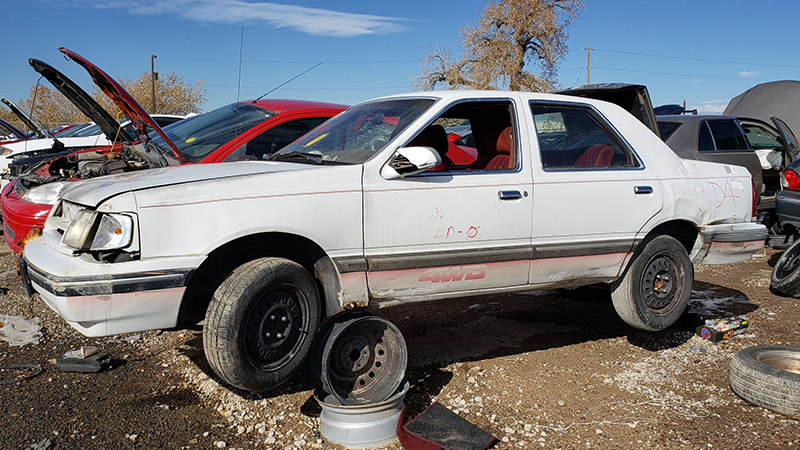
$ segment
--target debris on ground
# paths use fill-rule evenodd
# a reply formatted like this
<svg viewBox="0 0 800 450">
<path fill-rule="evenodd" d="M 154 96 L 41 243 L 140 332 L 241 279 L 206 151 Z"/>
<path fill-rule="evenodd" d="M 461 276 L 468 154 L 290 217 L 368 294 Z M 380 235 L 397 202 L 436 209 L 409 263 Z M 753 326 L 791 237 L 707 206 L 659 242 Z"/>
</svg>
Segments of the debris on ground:
<svg viewBox="0 0 800 450">
<path fill-rule="evenodd" d="M 34 317 L 29 320 L 21 316 L 5 315 L 0 315 L 0 341 L 5 341 L 12 347 L 23 346 L 27 344 L 37 344 L 42 337 L 41 326 L 42 319 L 38 317 Z"/>
</svg>

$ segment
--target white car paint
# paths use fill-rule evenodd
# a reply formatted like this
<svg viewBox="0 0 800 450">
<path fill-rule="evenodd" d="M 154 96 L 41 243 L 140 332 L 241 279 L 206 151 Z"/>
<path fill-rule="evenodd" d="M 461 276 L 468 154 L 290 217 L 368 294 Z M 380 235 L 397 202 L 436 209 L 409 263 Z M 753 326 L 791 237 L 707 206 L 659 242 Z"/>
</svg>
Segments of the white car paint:
<svg viewBox="0 0 800 450">
<path fill-rule="evenodd" d="M 23 253 L 33 285 L 49 305 L 83 334 L 97 336 L 175 326 L 190 275 L 213 251 L 237 239 L 259 233 L 297 236 L 315 243 L 325 255 L 313 266 L 320 281 L 327 316 L 354 305 L 384 305 L 478 294 L 610 282 L 620 278 L 629 263 L 636 244 L 659 225 L 672 221 L 686 222 L 698 232 L 690 256 L 695 263 L 723 263 L 745 260 L 762 247 L 766 229 L 751 218 L 752 185 L 748 171 L 742 167 L 680 159 L 655 135 L 625 110 L 606 102 L 555 95 L 491 91 L 444 91 L 407 94 L 388 98 L 433 98 L 437 102 L 364 164 L 323 166 L 281 162 L 245 162 L 171 167 L 84 180 L 64 189 L 43 230 L 43 236 L 28 243 Z M 506 99 L 514 104 L 519 160 L 515 170 L 491 171 L 431 172 L 390 180 L 381 175 L 396 151 L 451 105 L 469 99 Z M 642 164 L 637 170 L 543 170 L 529 102 L 554 102 L 591 107 L 613 126 L 634 151 Z M 132 216 L 136 233 L 126 252 L 136 256 L 131 261 L 107 263 L 63 245 L 61 236 L 78 208 Z M 520 198 L 500 199 L 504 192 L 520 193 Z M 151 289 L 138 289 L 139 281 L 147 281 Z M 427 258 L 430 264 L 405 264 Z M 481 255 L 492 253 L 492 259 L 481 260 Z"/>
</svg>

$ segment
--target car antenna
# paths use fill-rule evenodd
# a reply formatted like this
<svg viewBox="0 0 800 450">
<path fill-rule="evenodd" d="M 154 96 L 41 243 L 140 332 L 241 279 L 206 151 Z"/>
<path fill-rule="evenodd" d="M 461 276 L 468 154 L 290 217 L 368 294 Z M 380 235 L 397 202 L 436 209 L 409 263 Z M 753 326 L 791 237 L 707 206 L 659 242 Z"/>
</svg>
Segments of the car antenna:
<svg viewBox="0 0 800 450">
<path fill-rule="evenodd" d="M 240 46 L 239 65 L 238 69 L 237 92 L 237 99 L 235 105 L 235 113 L 234 144 L 234 148 L 236 148 L 236 144 L 238 140 L 238 117 L 240 97 L 241 78 L 242 66 L 243 43 L 243 39 L 244 27 L 241 27 L 240 42 Z"/>
<path fill-rule="evenodd" d="M 281 84 L 263 94 L 251 102 L 254 104 L 259 100 L 271 93 L 282 87 L 319 66 L 323 64 L 323 62 L 320 62 L 300 73 Z"/>
</svg>

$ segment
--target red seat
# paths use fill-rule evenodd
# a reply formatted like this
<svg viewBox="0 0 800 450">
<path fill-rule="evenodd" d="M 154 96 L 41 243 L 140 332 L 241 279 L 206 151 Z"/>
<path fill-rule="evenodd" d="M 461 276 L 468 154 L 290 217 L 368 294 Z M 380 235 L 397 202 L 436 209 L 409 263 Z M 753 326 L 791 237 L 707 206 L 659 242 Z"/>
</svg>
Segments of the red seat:
<svg viewBox="0 0 800 450">
<path fill-rule="evenodd" d="M 576 167 L 607 167 L 611 166 L 614 152 L 612 147 L 606 144 L 596 144 L 587 148 L 578 159 L 575 164 Z"/>
<path fill-rule="evenodd" d="M 495 145 L 496 152 L 477 158 L 475 162 L 470 165 L 471 169 L 499 170 L 512 168 L 515 166 L 513 157 L 514 151 L 513 127 L 506 127 L 499 134 Z"/>
</svg>

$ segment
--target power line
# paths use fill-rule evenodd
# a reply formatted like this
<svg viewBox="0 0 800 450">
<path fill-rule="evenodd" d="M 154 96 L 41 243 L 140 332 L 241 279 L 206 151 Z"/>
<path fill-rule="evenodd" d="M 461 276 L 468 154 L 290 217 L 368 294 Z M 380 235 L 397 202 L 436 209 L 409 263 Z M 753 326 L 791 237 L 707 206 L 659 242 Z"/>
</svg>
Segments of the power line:
<svg viewBox="0 0 800 450">
<path fill-rule="evenodd" d="M 686 76 L 706 78 L 725 79 L 760 81 L 768 81 L 767 79 L 763 79 L 748 77 L 738 77 L 726 76 L 708 75 L 698 74 L 680 73 L 666 72 L 652 71 L 629 69 L 622 69 L 603 67 L 595 67 L 595 69 L 626 72 L 641 73 L 676 76 Z"/>
<path fill-rule="evenodd" d="M 312 88 L 313 87 L 305 88 L 284 88 L 281 90 L 304 91 L 347 91 L 370 90 L 393 89 L 410 89 L 410 86 L 377 86 L 375 87 L 328 87 L 324 88 L 320 87 Z M 208 87 L 227 88 L 235 88 L 238 86 L 232 85 L 206 84 L 204 85 Z M 241 86 L 242 89 L 264 90 L 268 88 L 262 87 Z"/>
<path fill-rule="evenodd" d="M 347 61 L 341 60 L 339 61 L 322 61 L 326 64 L 391 64 L 414 63 L 418 63 L 418 60 L 375 60 Z M 317 63 L 320 61 L 302 60 L 242 60 L 243 62 L 252 63 L 283 64 L 312 64 Z M 226 59 L 208 58 L 182 57 L 172 56 L 161 56 L 158 58 L 165 59 L 211 62 L 234 62 L 238 64 L 239 60 Z"/>
<path fill-rule="evenodd" d="M 670 59 L 691 61 L 717 63 L 724 64 L 746 65 L 753 66 L 774 67 L 781 68 L 800 69 L 800 66 L 796 66 L 775 64 L 767 64 L 750 61 L 745 62 L 741 61 L 736 61 L 718 60 L 702 58 L 686 57 L 653 54 L 612 50 L 592 48 L 593 51 L 640 56 Z"/>
</svg>

